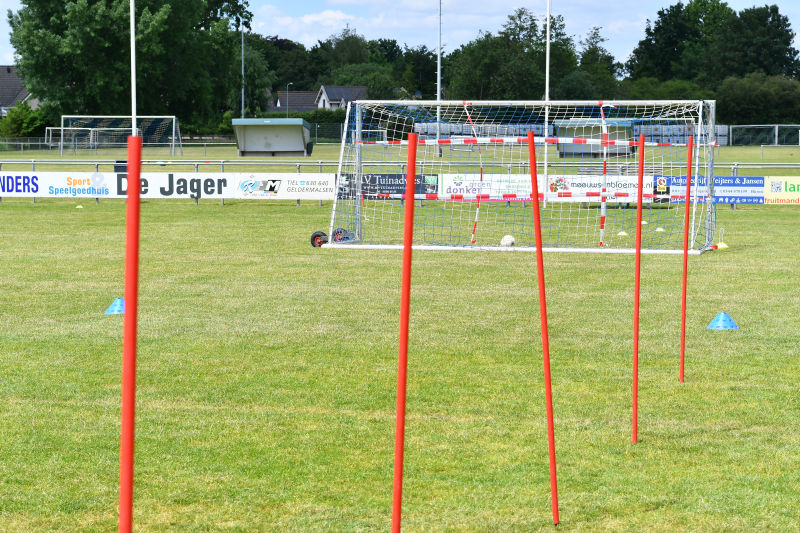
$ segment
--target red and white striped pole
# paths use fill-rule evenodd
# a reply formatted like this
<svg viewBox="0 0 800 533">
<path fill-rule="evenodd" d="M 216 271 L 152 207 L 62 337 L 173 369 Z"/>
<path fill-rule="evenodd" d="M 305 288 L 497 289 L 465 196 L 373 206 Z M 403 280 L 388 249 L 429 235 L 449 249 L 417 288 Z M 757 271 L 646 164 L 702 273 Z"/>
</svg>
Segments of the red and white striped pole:
<svg viewBox="0 0 800 533">
<path fill-rule="evenodd" d="M 685 345 L 686 323 L 687 295 L 688 267 L 688 254 L 690 206 L 692 166 L 693 150 L 693 136 L 690 136 L 688 140 L 687 170 L 686 183 L 684 226 L 683 270 L 682 273 L 682 298 L 681 319 L 680 362 L 679 379 L 682 384 L 684 380 Z"/>
<path fill-rule="evenodd" d="M 645 138 L 642 133 L 639 140 L 639 155 L 637 197 L 637 218 L 635 260 L 635 278 L 634 311 L 633 354 L 632 412 L 632 442 L 636 443 L 638 439 L 638 374 L 639 328 L 640 288 L 642 223 L 643 180 L 644 170 L 644 156 Z"/>
<path fill-rule="evenodd" d="M 530 165 L 532 191 L 531 196 L 534 215 L 534 232 L 535 236 L 537 271 L 543 356 L 548 436 L 548 444 L 550 471 L 552 518 L 555 525 L 559 523 L 555 446 L 554 433 L 554 421 L 551 378 L 545 285 L 543 262 L 543 247 L 541 230 L 536 157 L 535 152 L 534 135 L 532 131 L 528 133 L 528 145 Z"/>
<path fill-rule="evenodd" d="M 401 529 L 402 492 L 406 401 L 409 319 L 414 212 L 414 204 L 416 165 L 417 134 L 409 133 L 405 203 L 404 234 L 404 244 L 402 266 L 399 347 L 397 387 L 396 408 L 396 421 L 392 517 L 392 533 L 399 533 Z"/>
</svg>

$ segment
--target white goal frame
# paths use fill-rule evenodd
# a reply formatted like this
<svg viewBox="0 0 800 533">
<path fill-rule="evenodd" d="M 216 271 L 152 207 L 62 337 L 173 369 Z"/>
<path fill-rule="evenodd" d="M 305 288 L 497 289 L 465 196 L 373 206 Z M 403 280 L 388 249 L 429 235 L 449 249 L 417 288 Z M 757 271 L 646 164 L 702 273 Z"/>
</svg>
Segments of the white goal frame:
<svg viewBox="0 0 800 533">
<path fill-rule="evenodd" d="M 64 144 L 64 133 L 70 130 L 90 130 L 90 147 L 97 138 L 98 134 L 104 131 L 132 131 L 131 123 L 132 117 L 128 115 L 62 115 L 59 129 L 61 138 L 59 142 L 59 153 L 63 156 Z M 154 120 L 161 120 L 169 123 L 168 130 L 168 143 L 149 141 L 146 134 L 143 138 L 143 146 L 152 145 L 168 146 L 170 150 L 170 155 L 175 155 L 176 151 L 183 153 L 178 117 L 174 116 L 143 115 L 136 117 L 138 135 L 142 136 L 146 129 L 142 124 Z M 119 124 L 118 126 L 100 126 L 76 127 L 69 125 L 75 123 L 85 123 L 92 121 L 108 121 Z"/>
<path fill-rule="evenodd" d="M 554 239 L 545 235 L 545 251 L 600 253 L 633 253 L 632 243 L 627 238 L 634 230 L 629 212 L 621 211 L 636 204 L 629 194 L 613 190 L 614 183 L 632 187 L 634 132 L 647 136 L 645 183 L 646 223 L 653 232 L 646 233 L 642 253 L 682 254 L 683 194 L 679 188 L 681 174 L 685 183 L 688 137 L 694 137 L 691 201 L 690 253 L 698 254 L 712 247 L 716 222 L 713 187 L 715 133 L 715 101 L 671 101 L 385 101 L 366 100 L 349 103 L 337 177 L 337 193 L 332 210 L 327 248 L 397 249 L 402 247 L 397 230 L 403 197 L 395 184 L 381 191 L 375 179 L 394 180 L 403 172 L 404 143 L 410 131 L 420 134 L 419 179 L 438 181 L 437 195 L 418 190 L 414 200 L 434 215 L 416 215 L 415 223 L 460 225 L 460 238 L 439 234 L 429 239 L 432 230 L 416 232 L 414 249 L 468 251 L 534 251 L 530 216 L 525 213 L 526 193 L 512 181 L 525 175 L 525 147 L 519 141 L 527 131 L 534 131 L 537 149 L 545 153 L 537 158 L 540 178 L 538 185 L 546 225 L 562 234 L 581 230 L 581 236 Z M 471 196 L 443 195 L 447 175 L 464 174 L 475 184 L 480 174 L 480 191 Z M 550 181 L 564 174 L 575 192 L 565 193 L 548 190 Z M 524 110 L 530 117 L 527 122 L 499 116 L 511 109 Z M 499 246 L 503 230 L 516 237 L 517 247 Z M 387 141 L 371 140 L 363 132 L 387 129 Z M 583 177 L 594 178 L 595 190 L 580 189 Z M 656 183 L 663 174 L 667 192 L 656 194 Z M 481 241 L 476 234 L 488 239 L 491 222 L 497 225 L 490 241 Z M 625 118 L 613 117 L 614 113 L 628 113 Z M 581 225 L 579 230 L 570 229 L 566 224 Z M 456 210 L 456 196 L 464 207 Z M 624 224 L 613 224 L 614 220 L 624 218 Z M 435 217 L 451 219 L 430 222 Z M 506 171 L 509 179 L 500 184 Z M 513 216 L 513 223 L 501 219 Z M 500 212 L 504 204 L 508 214 Z"/>
</svg>

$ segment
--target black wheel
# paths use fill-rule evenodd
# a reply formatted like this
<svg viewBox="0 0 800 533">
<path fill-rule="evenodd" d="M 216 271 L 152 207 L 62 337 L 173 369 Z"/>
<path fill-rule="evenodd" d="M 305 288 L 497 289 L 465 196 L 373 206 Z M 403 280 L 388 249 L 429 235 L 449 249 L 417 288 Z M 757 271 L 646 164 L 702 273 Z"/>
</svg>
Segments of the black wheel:
<svg viewBox="0 0 800 533">
<path fill-rule="evenodd" d="M 341 242 L 347 239 L 346 238 L 347 233 L 345 229 L 341 228 L 338 228 L 334 230 L 333 235 L 333 241 L 336 242 Z"/>
<path fill-rule="evenodd" d="M 317 231 L 312 234 L 310 241 L 313 247 L 319 247 L 328 242 L 327 234 L 321 231 Z"/>
</svg>

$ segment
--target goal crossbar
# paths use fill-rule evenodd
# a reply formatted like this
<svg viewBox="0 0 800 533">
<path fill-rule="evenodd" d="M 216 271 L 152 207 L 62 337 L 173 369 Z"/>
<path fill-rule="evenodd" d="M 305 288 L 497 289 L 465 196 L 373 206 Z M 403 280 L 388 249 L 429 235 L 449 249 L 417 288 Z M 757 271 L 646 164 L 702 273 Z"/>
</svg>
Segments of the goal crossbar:
<svg viewBox="0 0 800 533">
<path fill-rule="evenodd" d="M 417 145 L 473 145 L 528 144 L 528 137 L 456 137 L 444 139 L 426 139 L 418 138 Z M 596 139 L 588 138 L 564 137 L 535 137 L 534 144 L 578 144 L 608 146 L 623 146 L 634 147 L 639 144 L 633 140 Z M 408 146 L 408 140 L 357 140 L 355 144 L 388 145 Z M 656 142 L 646 142 L 644 146 L 653 147 L 687 147 L 688 143 Z M 716 142 L 704 144 L 696 142 L 694 146 L 719 146 Z"/>
</svg>

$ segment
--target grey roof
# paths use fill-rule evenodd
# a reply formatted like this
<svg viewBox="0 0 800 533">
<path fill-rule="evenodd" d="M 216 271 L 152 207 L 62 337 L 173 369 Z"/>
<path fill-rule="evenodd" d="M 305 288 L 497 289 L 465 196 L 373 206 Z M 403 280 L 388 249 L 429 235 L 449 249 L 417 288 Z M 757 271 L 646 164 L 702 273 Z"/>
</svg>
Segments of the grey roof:
<svg viewBox="0 0 800 533">
<path fill-rule="evenodd" d="M 288 98 L 289 110 L 294 111 L 308 111 L 317 109 L 316 99 L 317 91 L 289 91 Z M 280 110 L 285 111 L 286 109 L 286 101 L 287 91 L 277 91 L 277 99 L 281 105 Z"/>
<path fill-rule="evenodd" d="M 0 107 L 13 107 L 19 102 L 24 100 L 29 94 L 22 81 L 18 76 L 16 66 L 0 66 Z"/>
<path fill-rule="evenodd" d="M 324 89 L 330 101 L 337 102 L 341 102 L 345 103 L 361 99 L 366 99 L 367 93 L 367 86 L 326 86 L 322 85 L 320 91 L 320 92 Z"/>
</svg>

